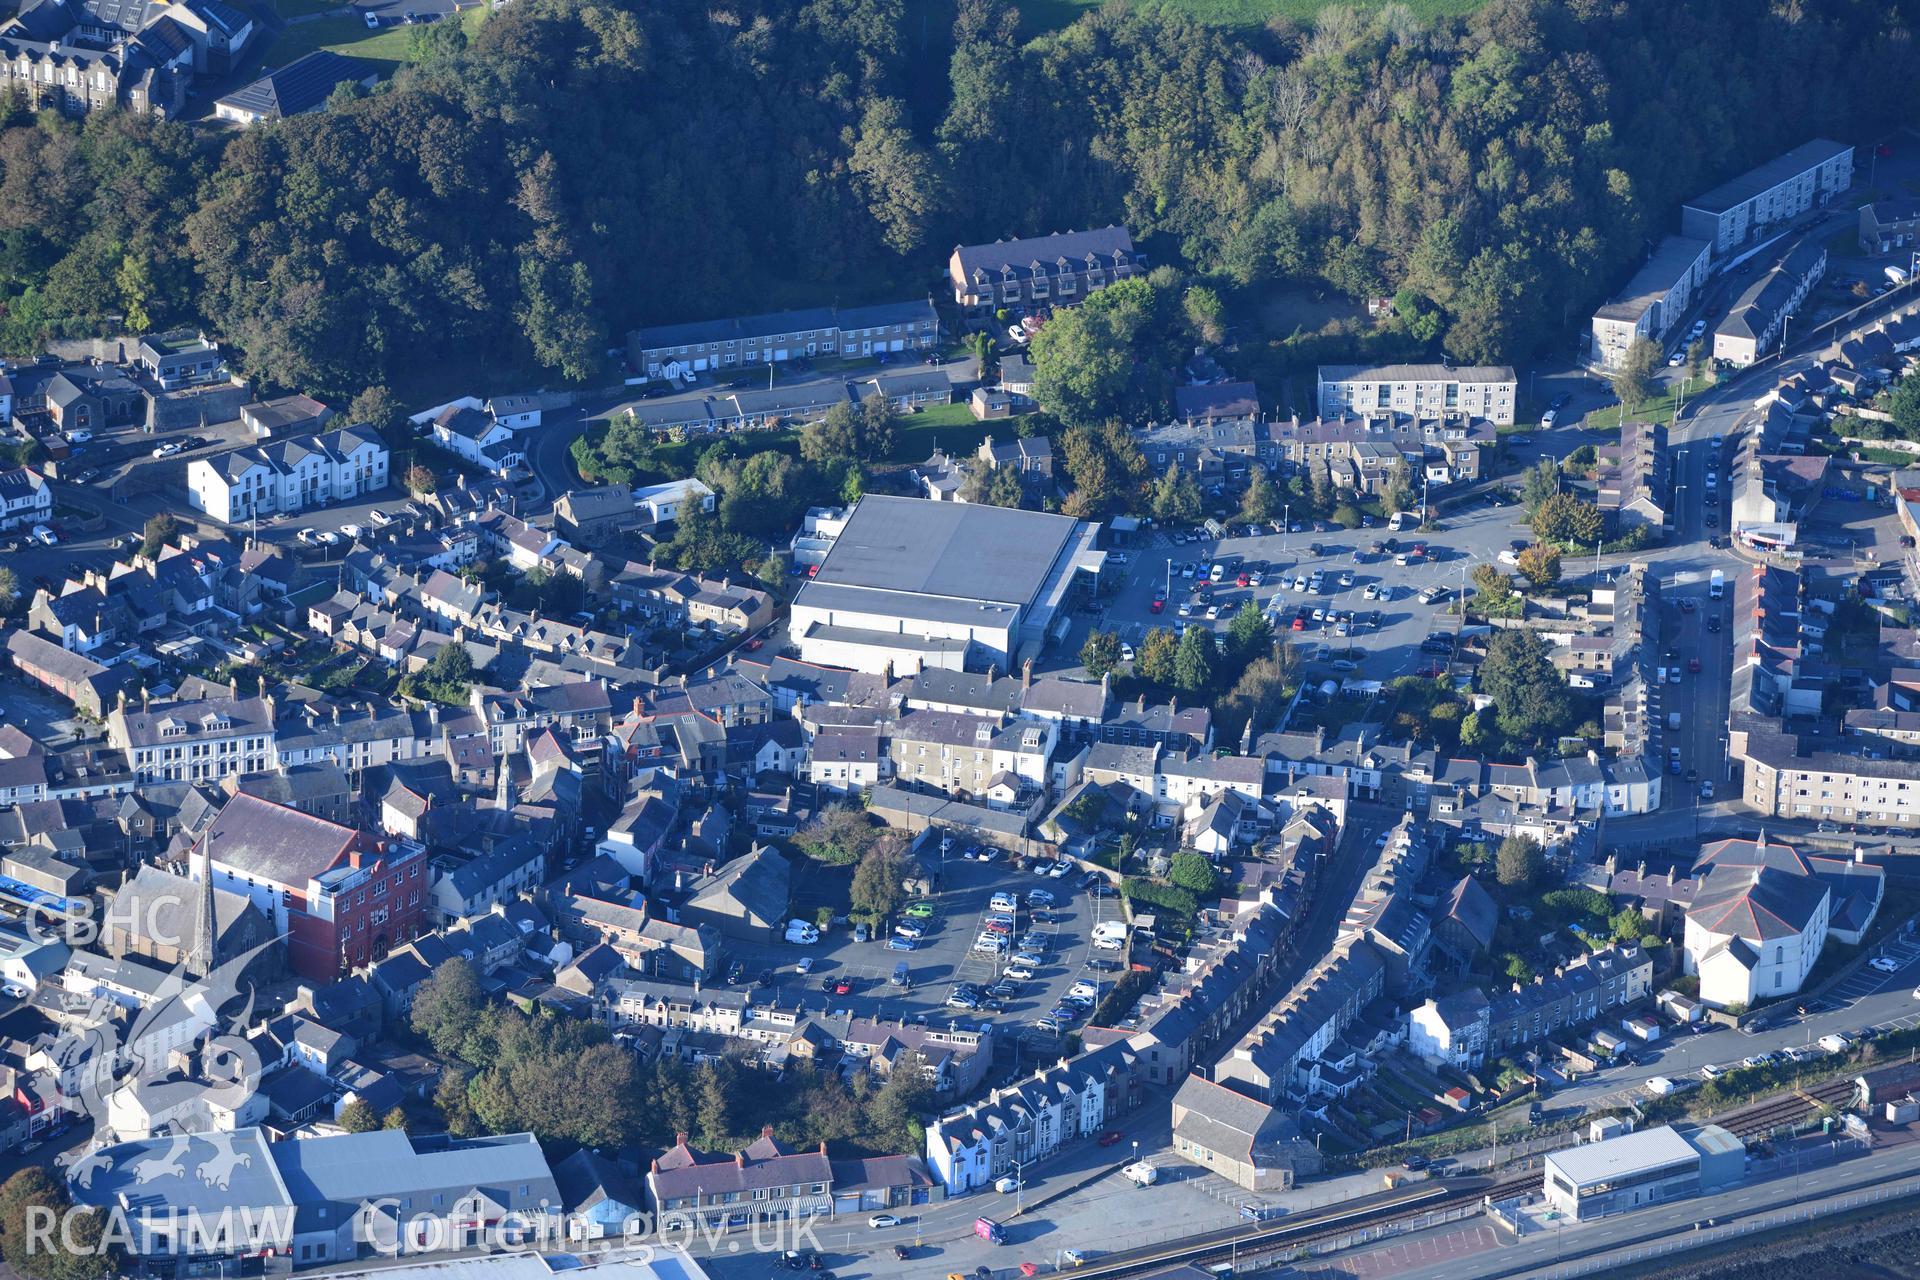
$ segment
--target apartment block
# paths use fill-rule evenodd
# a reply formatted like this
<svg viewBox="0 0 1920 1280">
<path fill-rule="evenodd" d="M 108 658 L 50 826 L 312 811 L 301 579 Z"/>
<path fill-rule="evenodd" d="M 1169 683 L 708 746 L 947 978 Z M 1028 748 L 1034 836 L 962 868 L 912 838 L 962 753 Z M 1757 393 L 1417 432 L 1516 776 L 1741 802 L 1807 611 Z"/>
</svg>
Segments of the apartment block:
<svg viewBox="0 0 1920 1280">
<path fill-rule="evenodd" d="M 1117 225 L 1098 229 L 1076 231 L 969 246 L 956 246 L 949 260 L 949 276 L 956 304 L 971 311 L 1074 305 L 1108 284 L 1146 273 L 1146 258 L 1136 253 L 1129 231 Z"/>
<path fill-rule="evenodd" d="M 931 299 L 849 308 L 826 307 L 635 329 L 628 336 L 629 362 L 635 371 L 649 378 L 680 379 L 692 374 L 750 364 L 766 364 L 816 356 L 859 356 L 932 348 L 938 335 L 938 321 Z"/>
<path fill-rule="evenodd" d="M 1814 139 L 1717 187 L 1682 206 L 1681 231 L 1684 236 L 1708 241 L 1719 258 L 1810 210 L 1824 206 L 1852 186 L 1854 147 L 1825 139 Z"/>
<path fill-rule="evenodd" d="M 1648 260 L 1613 299 L 1599 309 L 1592 318 L 1593 362 L 1605 370 L 1619 367 L 1632 343 L 1643 338 L 1662 345 L 1710 274 L 1713 247 L 1707 240 L 1671 235 L 1663 238 Z"/>
<path fill-rule="evenodd" d="M 1517 375 L 1509 366 L 1387 365 L 1383 366 L 1333 365 L 1318 368 L 1318 412 L 1321 419 L 1394 413 L 1420 418 L 1468 417 L 1485 419 L 1497 425 L 1511 425 L 1516 421 Z"/>
</svg>

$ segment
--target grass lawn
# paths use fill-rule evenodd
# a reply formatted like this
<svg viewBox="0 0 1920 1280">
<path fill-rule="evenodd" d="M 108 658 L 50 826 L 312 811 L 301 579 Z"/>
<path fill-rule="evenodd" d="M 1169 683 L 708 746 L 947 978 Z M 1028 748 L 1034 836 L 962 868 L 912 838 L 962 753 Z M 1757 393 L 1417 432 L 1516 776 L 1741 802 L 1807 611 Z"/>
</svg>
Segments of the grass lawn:
<svg viewBox="0 0 1920 1280">
<path fill-rule="evenodd" d="M 271 66 L 283 66 L 312 51 L 324 49 L 379 65 L 384 74 L 411 60 L 410 27 L 403 25 L 370 30 L 359 16 L 343 16 L 302 23 L 288 27 L 275 41 L 266 60 Z"/>
<path fill-rule="evenodd" d="M 1259 26 L 1277 15 L 1310 22 L 1320 10 L 1336 0 L 1140 0 L 1136 7 L 1160 10 L 1189 17 L 1214 25 L 1241 27 Z M 1031 35 L 1065 27 L 1086 11 L 1098 7 L 1098 0 L 1020 0 L 1024 31 Z M 1400 0 L 1422 21 L 1467 14 L 1479 8 L 1483 0 Z M 1363 10 L 1381 8 L 1388 0 L 1352 0 L 1350 7 Z"/>
<path fill-rule="evenodd" d="M 1002 439 L 1017 435 L 1014 418 L 985 422 L 974 420 L 967 402 L 961 401 L 947 405 L 926 406 L 916 413 L 901 415 L 897 422 L 894 448 L 884 462 L 919 463 L 928 459 L 937 447 L 952 455 L 971 455 L 989 432 Z"/>
</svg>

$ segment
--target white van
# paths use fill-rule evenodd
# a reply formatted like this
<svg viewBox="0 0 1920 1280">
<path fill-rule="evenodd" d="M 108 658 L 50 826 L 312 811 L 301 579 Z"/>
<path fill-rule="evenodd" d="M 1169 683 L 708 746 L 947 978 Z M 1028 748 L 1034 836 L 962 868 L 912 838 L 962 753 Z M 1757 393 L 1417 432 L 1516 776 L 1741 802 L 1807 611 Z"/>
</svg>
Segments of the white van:
<svg viewBox="0 0 1920 1280">
<path fill-rule="evenodd" d="M 1820 1048 L 1831 1054 L 1838 1054 L 1846 1052 L 1852 1045 L 1846 1036 L 1830 1033 L 1819 1038 L 1817 1042 Z"/>
<path fill-rule="evenodd" d="M 813 945 L 819 942 L 819 931 L 812 922 L 794 918 L 788 925 L 785 934 L 786 942 L 797 945 Z"/>
<path fill-rule="evenodd" d="M 1127 931 L 1126 925 L 1122 922 L 1113 920 L 1099 922 L 1092 930 L 1092 938 L 1096 941 L 1104 938 L 1123 939 Z"/>
</svg>

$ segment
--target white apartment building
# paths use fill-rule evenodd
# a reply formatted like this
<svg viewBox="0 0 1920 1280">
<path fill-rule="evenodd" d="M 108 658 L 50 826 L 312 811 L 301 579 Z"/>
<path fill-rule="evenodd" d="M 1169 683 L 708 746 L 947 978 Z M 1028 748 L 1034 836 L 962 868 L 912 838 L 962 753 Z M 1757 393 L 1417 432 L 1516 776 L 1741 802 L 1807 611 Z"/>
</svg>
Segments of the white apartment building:
<svg viewBox="0 0 1920 1280">
<path fill-rule="evenodd" d="M 1517 374 L 1509 366 L 1453 367 L 1442 365 L 1395 365 L 1377 366 L 1333 365 L 1318 368 L 1318 414 L 1321 419 L 1376 416 L 1393 413 L 1428 419 L 1463 417 L 1483 419 L 1498 425 L 1514 424 L 1517 400 Z"/>
<path fill-rule="evenodd" d="M 1681 234 L 1711 242 L 1716 257 L 1725 257 L 1729 252 L 1814 208 L 1824 206 L 1852 185 L 1854 147 L 1825 139 L 1814 139 L 1709 191 L 1682 206 Z"/>
<path fill-rule="evenodd" d="M 192 462 L 188 469 L 189 505 L 223 523 L 242 523 L 256 516 L 296 512 L 346 502 L 385 488 L 389 480 L 389 452 L 378 432 L 364 425 L 333 432 L 252 446 Z"/>
<path fill-rule="evenodd" d="M 167 781 L 212 782 L 231 775 L 263 772 L 274 768 L 277 761 L 272 697 L 240 699 L 236 696 L 170 703 L 149 708 L 117 707 L 107 718 L 107 744 L 123 752 L 136 779 L 142 783 Z"/>
<path fill-rule="evenodd" d="M 1606 370 L 1618 367 L 1634 342 L 1642 338 L 1662 345 L 1710 274 L 1713 246 L 1706 240 L 1668 235 L 1618 294 L 1595 313 L 1592 323 L 1592 363 Z"/>
</svg>

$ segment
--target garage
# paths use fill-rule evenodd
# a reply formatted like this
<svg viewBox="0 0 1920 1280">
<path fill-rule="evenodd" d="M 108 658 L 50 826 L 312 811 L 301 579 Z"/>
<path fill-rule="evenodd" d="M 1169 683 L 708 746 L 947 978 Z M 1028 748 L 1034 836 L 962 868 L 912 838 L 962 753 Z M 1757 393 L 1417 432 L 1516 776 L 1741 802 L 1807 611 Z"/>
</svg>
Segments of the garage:
<svg viewBox="0 0 1920 1280">
<path fill-rule="evenodd" d="M 893 339 L 888 348 L 891 352 L 898 352 L 904 349 L 904 339 Z"/>
</svg>

